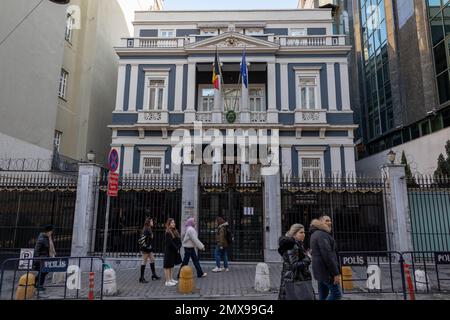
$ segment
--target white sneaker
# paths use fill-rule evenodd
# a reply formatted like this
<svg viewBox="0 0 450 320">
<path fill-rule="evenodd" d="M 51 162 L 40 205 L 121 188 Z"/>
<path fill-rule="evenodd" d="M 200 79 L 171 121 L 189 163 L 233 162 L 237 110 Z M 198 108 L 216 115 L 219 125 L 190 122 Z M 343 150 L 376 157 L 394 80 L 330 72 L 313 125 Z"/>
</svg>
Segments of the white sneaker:
<svg viewBox="0 0 450 320">
<path fill-rule="evenodd" d="M 224 269 L 216 267 L 213 269 L 212 268 L 212 272 L 220 272 Z"/>
<path fill-rule="evenodd" d="M 225 268 L 224 270 L 225 272 L 229 272 L 229 268 Z"/>
<path fill-rule="evenodd" d="M 170 281 L 166 281 L 168 282 L 165 282 L 165 286 L 167 287 L 171 287 L 176 285 L 177 284 Z"/>
<path fill-rule="evenodd" d="M 169 281 L 175 284 L 175 285 L 179 283 L 177 282 L 179 281 L 172 279 Z"/>
</svg>

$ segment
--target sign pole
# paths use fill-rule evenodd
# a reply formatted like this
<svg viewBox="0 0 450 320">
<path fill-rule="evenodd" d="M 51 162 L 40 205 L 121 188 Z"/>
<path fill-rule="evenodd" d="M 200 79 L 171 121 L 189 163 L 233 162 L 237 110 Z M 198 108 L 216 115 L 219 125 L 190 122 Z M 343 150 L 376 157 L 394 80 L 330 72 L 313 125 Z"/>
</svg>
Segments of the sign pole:
<svg viewBox="0 0 450 320">
<path fill-rule="evenodd" d="M 110 152 L 108 159 L 108 164 L 110 170 L 108 174 L 108 181 L 107 200 L 105 220 L 104 238 L 103 247 L 103 257 L 107 256 L 106 255 L 109 224 L 110 204 L 112 196 L 117 197 L 118 195 L 118 180 L 119 178 L 117 172 L 119 165 L 119 155 L 116 149 L 113 148 Z"/>
<path fill-rule="evenodd" d="M 103 253 L 103 257 L 105 257 L 106 253 L 107 245 L 107 241 L 109 224 L 109 220 L 110 202 L 110 198 L 111 198 L 108 194 L 107 199 L 106 213 L 105 220 L 105 229 L 104 234 Z"/>
</svg>

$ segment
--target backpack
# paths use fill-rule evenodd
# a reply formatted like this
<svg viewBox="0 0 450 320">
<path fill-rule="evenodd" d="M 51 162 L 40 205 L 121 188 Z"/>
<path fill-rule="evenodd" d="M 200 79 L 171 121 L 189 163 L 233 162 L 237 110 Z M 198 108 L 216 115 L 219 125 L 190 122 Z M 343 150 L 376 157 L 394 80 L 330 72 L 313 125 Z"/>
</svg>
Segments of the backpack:
<svg viewBox="0 0 450 320">
<path fill-rule="evenodd" d="M 234 237 L 233 233 L 228 225 L 225 229 L 226 229 L 226 238 L 229 246 L 231 246 L 232 245 L 234 241 Z"/>
</svg>

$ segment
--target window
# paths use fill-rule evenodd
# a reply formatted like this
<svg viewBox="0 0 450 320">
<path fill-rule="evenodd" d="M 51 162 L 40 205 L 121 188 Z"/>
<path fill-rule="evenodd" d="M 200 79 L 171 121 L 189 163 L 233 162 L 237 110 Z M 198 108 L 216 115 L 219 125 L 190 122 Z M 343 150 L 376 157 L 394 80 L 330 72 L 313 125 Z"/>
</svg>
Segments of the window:
<svg viewBox="0 0 450 320">
<path fill-rule="evenodd" d="M 249 105 L 250 111 L 255 112 L 260 112 L 265 111 L 264 96 L 264 89 L 262 88 L 250 88 L 249 91 Z"/>
<path fill-rule="evenodd" d="M 299 79 L 300 91 L 300 105 L 301 109 L 315 109 L 316 103 L 316 99 L 315 95 L 316 89 L 316 82 L 315 78 L 301 78 Z"/>
<path fill-rule="evenodd" d="M 249 29 L 245 29 L 245 34 L 248 35 L 263 35 L 264 33 L 263 29 L 255 28 L 251 28 Z"/>
<path fill-rule="evenodd" d="M 159 37 L 170 38 L 174 38 L 175 36 L 175 30 L 173 29 L 163 29 L 158 31 L 161 33 L 159 33 Z"/>
<path fill-rule="evenodd" d="M 224 89 L 223 93 L 224 99 L 224 106 L 225 110 L 229 110 L 231 109 L 237 111 L 241 110 L 240 109 L 241 88 L 231 87 L 229 87 Z"/>
<path fill-rule="evenodd" d="M 55 149 L 58 153 L 60 150 L 61 139 L 62 137 L 62 132 L 58 131 L 55 131 L 54 140 L 54 151 Z"/>
<path fill-rule="evenodd" d="M 66 99 L 67 91 L 67 85 L 69 73 L 66 70 L 62 69 L 61 70 L 60 81 L 59 85 L 59 89 L 58 96 L 63 99 Z"/>
<path fill-rule="evenodd" d="M 72 42 L 73 30 L 74 25 L 75 23 L 75 19 L 70 15 L 68 15 L 66 22 L 65 39 L 67 41 L 70 43 Z"/>
<path fill-rule="evenodd" d="M 162 173 L 162 158 L 160 157 L 144 157 L 143 160 L 143 174 L 156 175 L 158 175 Z"/>
<path fill-rule="evenodd" d="M 163 105 L 164 89 L 165 85 L 164 80 L 154 80 L 150 79 L 149 83 L 150 91 L 149 109 L 152 110 L 162 110 Z"/>
<path fill-rule="evenodd" d="M 218 29 L 204 29 L 202 30 L 201 31 L 201 35 L 206 36 L 214 36 L 219 34 Z"/>
<path fill-rule="evenodd" d="M 205 89 L 200 89 L 201 92 L 200 103 L 199 111 L 211 111 L 213 110 L 214 102 L 214 89 L 210 88 L 203 88 Z"/>
<path fill-rule="evenodd" d="M 321 175 L 321 163 L 320 158 L 302 158 L 302 177 L 305 179 L 312 180 L 319 179 Z"/>
<path fill-rule="evenodd" d="M 290 36 L 302 36 L 306 35 L 306 29 L 304 28 L 293 28 L 291 29 L 290 30 Z"/>
</svg>

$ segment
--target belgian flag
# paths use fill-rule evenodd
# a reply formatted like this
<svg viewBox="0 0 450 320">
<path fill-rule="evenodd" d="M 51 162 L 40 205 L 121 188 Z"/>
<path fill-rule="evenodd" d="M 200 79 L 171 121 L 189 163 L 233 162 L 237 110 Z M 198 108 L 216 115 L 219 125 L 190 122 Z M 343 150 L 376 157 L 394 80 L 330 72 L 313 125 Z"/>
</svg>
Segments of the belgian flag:
<svg viewBox="0 0 450 320">
<path fill-rule="evenodd" d="M 217 90 L 220 90 L 220 80 L 221 72 L 220 68 L 218 52 L 217 48 L 216 47 L 215 60 L 213 66 L 213 72 L 212 83 L 214 84 L 214 88 Z"/>
</svg>

